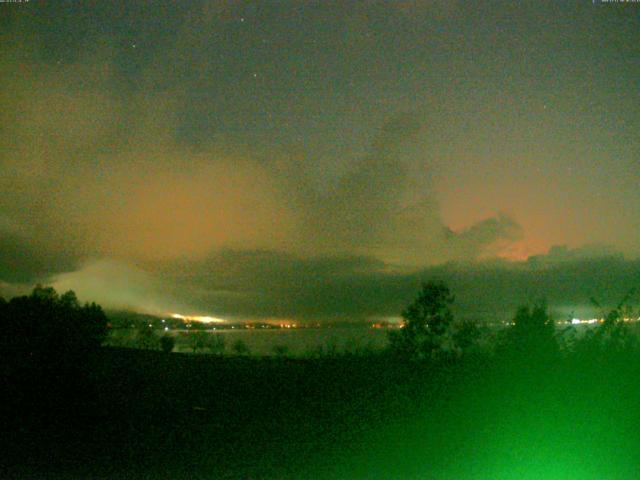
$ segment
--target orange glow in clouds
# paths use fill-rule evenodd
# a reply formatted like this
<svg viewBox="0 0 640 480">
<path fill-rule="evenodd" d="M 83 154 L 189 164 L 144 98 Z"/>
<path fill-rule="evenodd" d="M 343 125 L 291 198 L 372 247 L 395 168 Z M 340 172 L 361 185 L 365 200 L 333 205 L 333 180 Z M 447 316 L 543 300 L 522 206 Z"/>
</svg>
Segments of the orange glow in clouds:
<svg viewBox="0 0 640 480">
<path fill-rule="evenodd" d="M 546 253 L 549 249 L 542 246 L 536 246 L 535 243 L 526 240 L 522 240 L 513 243 L 497 253 L 497 257 L 512 261 L 526 261 L 531 256 Z"/>
<path fill-rule="evenodd" d="M 122 192 L 116 202 L 108 206 L 105 223 L 109 228 L 105 229 L 104 248 L 119 255 L 154 260 L 181 257 L 201 257 L 218 248 L 273 248 L 290 238 L 294 221 L 283 197 L 271 176 L 255 163 L 238 159 L 211 160 L 195 159 L 188 168 L 177 171 L 155 169 L 143 176 L 143 182 L 122 178 Z M 128 178 L 138 178 L 142 175 L 132 175 Z"/>
</svg>

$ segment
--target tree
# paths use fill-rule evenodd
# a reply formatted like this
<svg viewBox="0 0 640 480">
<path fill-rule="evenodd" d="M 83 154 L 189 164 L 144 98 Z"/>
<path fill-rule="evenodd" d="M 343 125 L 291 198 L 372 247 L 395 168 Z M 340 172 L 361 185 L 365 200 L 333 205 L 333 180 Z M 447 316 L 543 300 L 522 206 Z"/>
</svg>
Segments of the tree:
<svg viewBox="0 0 640 480">
<path fill-rule="evenodd" d="M 287 357 L 289 354 L 289 347 L 286 345 L 278 344 L 280 345 L 274 345 L 273 349 L 272 350 L 276 357 L 281 358 Z"/>
<path fill-rule="evenodd" d="M 56 291 L 53 287 L 45 287 L 40 284 L 37 284 L 32 291 L 31 298 L 46 301 L 56 302 L 60 299 Z M 75 293 L 71 291 L 67 292 L 67 294 L 72 294 L 75 298 Z"/>
<path fill-rule="evenodd" d="M 58 421 L 58 425 L 66 425 L 80 417 L 79 410 L 90 404 L 88 397 L 91 393 L 91 381 L 88 368 L 91 353 L 98 349 L 107 334 L 107 318 L 100 306 L 93 304 L 80 305 L 74 292 L 70 291 L 60 296 L 53 288 L 37 285 L 29 296 L 14 297 L 7 303 L 2 304 L 0 310 L 0 360 L 7 385 L 11 385 L 11 397 L 13 405 L 7 409 L 18 422 L 26 422 L 36 418 L 65 418 Z"/>
<path fill-rule="evenodd" d="M 78 309 L 74 307 L 78 313 L 78 323 L 81 324 L 80 330 L 83 336 L 83 342 L 89 349 L 94 349 L 100 346 L 106 338 L 108 326 L 108 320 L 101 306 L 93 302 L 86 304 Z M 75 295 L 71 290 L 72 295 L 75 300 Z M 76 305 L 79 305 L 76 299 Z"/>
<path fill-rule="evenodd" d="M 392 351 L 415 358 L 433 358 L 443 352 L 443 345 L 450 326 L 453 320 L 453 316 L 450 307 L 455 299 L 449 289 L 443 282 L 428 282 L 423 284 L 417 298 L 401 313 L 404 321 L 401 331 L 391 332 L 390 340 Z"/>
<path fill-rule="evenodd" d="M 476 323 L 470 320 L 464 320 L 464 321 L 455 326 L 452 336 L 453 345 L 460 354 L 467 352 L 475 346 L 481 336 L 481 332 Z"/>
<path fill-rule="evenodd" d="M 59 359 L 65 356 L 71 356 L 97 348 L 105 339 L 107 332 L 107 318 L 100 306 L 93 303 L 80 306 L 74 291 L 69 291 L 59 296 L 54 288 L 37 285 L 29 296 L 16 297 L 10 300 L 3 308 L 2 320 L 0 324 L 0 343 L 15 356 L 26 355 L 33 357 L 45 356 Z"/>
<path fill-rule="evenodd" d="M 241 355 L 246 355 L 250 353 L 249 347 L 247 346 L 245 342 L 240 339 L 239 339 L 234 342 L 234 343 L 232 347 L 234 352 L 238 355 L 243 356 Z"/>
<path fill-rule="evenodd" d="M 194 354 L 198 352 L 198 350 L 202 350 L 206 348 L 207 340 L 207 333 L 202 331 L 190 331 L 189 334 L 189 342 L 191 347 Z"/>
<path fill-rule="evenodd" d="M 160 344 L 162 351 L 166 353 L 170 353 L 173 349 L 175 345 L 175 339 L 173 336 L 169 335 L 164 335 L 164 336 L 160 338 Z"/>
<path fill-rule="evenodd" d="M 70 290 L 60 296 L 59 299 L 60 304 L 65 308 L 72 309 L 76 309 L 80 308 L 80 304 L 74 291 Z"/>
<path fill-rule="evenodd" d="M 156 350 L 161 347 L 160 341 L 155 334 L 151 325 L 144 323 L 139 324 L 136 332 L 135 341 L 135 345 L 137 348 L 149 350 Z"/>
<path fill-rule="evenodd" d="M 221 355 L 224 353 L 226 346 L 224 337 L 220 334 L 212 334 L 209 339 L 208 345 L 207 345 L 209 352 L 215 355 Z"/>
<path fill-rule="evenodd" d="M 548 313 L 546 304 L 542 302 L 532 307 L 528 306 L 520 306 L 517 311 L 513 320 L 513 324 L 507 332 L 507 340 L 508 346 L 518 354 L 526 354 L 551 355 L 558 352 L 558 346 L 555 336 L 555 323 Z"/>
<path fill-rule="evenodd" d="M 631 303 L 639 289 L 633 288 L 628 291 L 614 308 L 608 311 L 594 298 L 591 298 L 591 302 L 600 312 L 600 316 L 603 320 L 590 338 L 584 342 L 589 348 L 611 353 L 623 351 L 629 351 L 638 348 L 638 341 L 637 336 L 630 331 L 625 320 L 639 317 Z"/>
</svg>

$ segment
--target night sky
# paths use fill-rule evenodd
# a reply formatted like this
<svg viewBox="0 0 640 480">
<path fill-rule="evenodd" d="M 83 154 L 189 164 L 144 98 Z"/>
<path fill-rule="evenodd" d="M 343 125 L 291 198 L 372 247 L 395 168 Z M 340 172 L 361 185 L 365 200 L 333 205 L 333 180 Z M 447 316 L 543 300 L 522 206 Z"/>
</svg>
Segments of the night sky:
<svg viewBox="0 0 640 480">
<path fill-rule="evenodd" d="M 591 2 L 497 2 L 413 1 L 379 2 L 210 1 L 46 2 L 0 3 L 0 295 L 12 296 L 42 281 L 112 308 L 132 308 L 144 312 L 208 314 L 225 318 L 363 319 L 396 316 L 426 278 L 446 279 L 458 299 L 458 314 L 487 319 L 512 314 L 519 303 L 547 299 L 558 318 L 574 313 L 588 315 L 590 296 L 613 303 L 640 280 L 640 4 Z"/>
</svg>

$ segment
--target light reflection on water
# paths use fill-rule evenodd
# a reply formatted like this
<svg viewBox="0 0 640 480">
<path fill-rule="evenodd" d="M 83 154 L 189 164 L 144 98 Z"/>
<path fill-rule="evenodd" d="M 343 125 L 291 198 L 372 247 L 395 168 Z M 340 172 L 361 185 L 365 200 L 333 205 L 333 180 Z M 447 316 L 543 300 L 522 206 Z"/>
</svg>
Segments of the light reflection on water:
<svg viewBox="0 0 640 480">
<path fill-rule="evenodd" d="M 324 353 L 332 353 L 356 352 L 368 350 L 380 350 L 387 346 L 388 342 L 387 331 L 383 329 L 359 328 L 329 328 L 319 329 L 310 328 L 306 329 L 245 329 L 214 331 L 208 331 L 207 335 L 218 335 L 223 338 L 226 346 L 225 353 L 233 353 L 233 345 L 240 339 L 248 348 L 251 355 L 274 355 L 276 348 L 280 347 L 287 355 L 298 356 L 316 355 Z M 188 335 L 183 335 L 179 333 L 176 337 L 177 342 L 174 351 L 183 352 L 190 352 L 191 348 L 188 341 Z"/>
<path fill-rule="evenodd" d="M 192 353 L 195 339 L 194 335 L 200 333 L 209 336 L 217 336 L 224 340 L 224 352 L 217 352 L 229 355 L 235 354 L 234 345 L 240 340 L 248 349 L 247 354 L 261 356 L 281 355 L 292 356 L 318 356 L 345 353 L 364 353 L 383 349 L 389 344 L 388 339 L 389 330 L 364 328 L 307 328 L 285 329 L 229 329 L 213 331 L 196 331 L 174 330 L 167 333 L 175 338 L 176 342 L 173 351 L 179 352 Z M 111 331 L 104 345 L 123 347 L 160 349 L 159 339 L 165 332 L 155 330 L 148 345 L 139 336 L 139 332 L 133 329 L 116 329 Z M 594 331 L 598 325 L 558 325 L 556 332 L 558 342 L 567 347 L 590 331 Z M 480 346 L 489 347 L 498 340 L 500 331 L 506 329 L 504 325 L 495 324 L 484 326 Z M 631 333 L 640 334 L 639 323 L 631 323 Z M 211 349 L 198 347 L 198 353 L 214 353 Z"/>
</svg>

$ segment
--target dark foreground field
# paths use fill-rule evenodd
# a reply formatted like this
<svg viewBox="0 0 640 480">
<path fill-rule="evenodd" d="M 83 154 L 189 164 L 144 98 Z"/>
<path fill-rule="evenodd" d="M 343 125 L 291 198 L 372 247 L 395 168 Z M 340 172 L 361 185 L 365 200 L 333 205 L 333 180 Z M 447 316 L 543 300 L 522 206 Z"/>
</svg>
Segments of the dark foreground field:
<svg viewBox="0 0 640 480">
<path fill-rule="evenodd" d="M 104 348 L 93 354 L 81 372 L 73 370 L 73 377 L 57 372 L 42 374 L 37 382 L 16 378 L 15 372 L 4 375 L 3 409 L 2 478 L 237 479 L 640 479 L 640 366 L 635 355 L 613 355 L 596 361 L 575 357 L 556 362 L 510 361 L 478 357 L 438 366 L 403 361 L 383 356 L 310 360 L 227 358 Z"/>
</svg>

